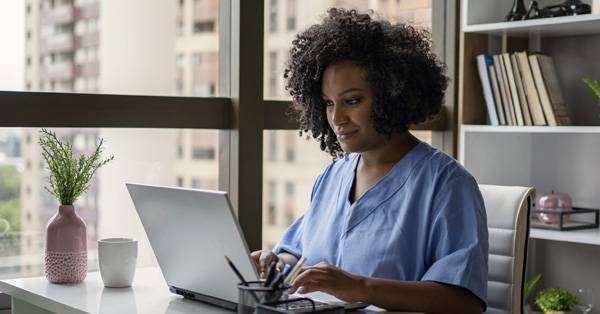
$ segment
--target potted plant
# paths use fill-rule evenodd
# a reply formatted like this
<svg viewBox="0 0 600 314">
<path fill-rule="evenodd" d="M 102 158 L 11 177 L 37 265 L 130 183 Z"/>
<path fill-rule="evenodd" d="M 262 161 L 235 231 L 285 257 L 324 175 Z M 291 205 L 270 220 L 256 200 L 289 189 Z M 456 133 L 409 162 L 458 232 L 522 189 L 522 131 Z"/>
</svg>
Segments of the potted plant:
<svg viewBox="0 0 600 314">
<path fill-rule="evenodd" d="M 535 304 L 542 309 L 545 314 L 570 314 L 574 306 L 578 303 L 577 298 L 568 292 L 558 288 L 548 288 L 550 289 L 543 290 L 538 293 L 535 300 Z"/>
<path fill-rule="evenodd" d="M 73 204 L 80 195 L 88 190 L 90 181 L 97 170 L 102 166 L 113 160 L 113 156 L 101 161 L 103 139 L 100 140 L 94 152 L 89 156 L 81 155 L 77 159 L 73 157 L 73 149 L 70 143 L 61 141 L 54 132 L 42 129 L 39 141 L 42 151 L 42 155 L 46 162 L 49 173 L 49 179 L 50 187 L 44 188 L 59 201 L 60 205 L 55 215 L 49 219 L 46 229 L 45 274 L 48 280 L 53 283 L 75 283 L 83 281 L 87 273 L 87 261 L 86 228 L 85 222 L 76 213 Z"/>
<path fill-rule="evenodd" d="M 534 288 L 541 278 L 541 274 L 537 274 L 526 283 L 524 293 L 524 302 L 526 302 L 525 308 L 525 313 L 527 314 L 531 314 L 532 312 L 530 304 L 528 302 L 529 297 L 533 291 Z"/>
</svg>

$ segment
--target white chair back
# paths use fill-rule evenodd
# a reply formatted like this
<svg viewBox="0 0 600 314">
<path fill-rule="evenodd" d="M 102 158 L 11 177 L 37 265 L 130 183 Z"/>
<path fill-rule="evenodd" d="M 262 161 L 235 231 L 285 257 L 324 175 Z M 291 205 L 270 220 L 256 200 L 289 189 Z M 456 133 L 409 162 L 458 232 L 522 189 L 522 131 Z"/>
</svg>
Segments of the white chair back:
<svg viewBox="0 0 600 314">
<path fill-rule="evenodd" d="M 488 307 L 485 313 L 498 314 L 506 314 L 510 313 L 521 314 L 523 310 L 523 296 L 525 269 L 529 231 L 529 213 L 535 190 L 529 187 L 486 185 L 479 185 L 486 207 L 488 223 L 489 241 L 488 282 Z"/>
</svg>

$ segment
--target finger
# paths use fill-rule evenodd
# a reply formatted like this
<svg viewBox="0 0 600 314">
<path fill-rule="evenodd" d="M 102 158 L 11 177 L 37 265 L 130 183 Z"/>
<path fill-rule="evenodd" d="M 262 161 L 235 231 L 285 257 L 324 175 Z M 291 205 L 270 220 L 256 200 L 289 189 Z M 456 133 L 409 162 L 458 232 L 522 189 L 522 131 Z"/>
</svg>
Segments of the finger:
<svg viewBox="0 0 600 314">
<path fill-rule="evenodd" d="M 271 257 L 272 252 L 268 251 L 263 251 L 260 256 L 259 261 L 259 272 L 264 273 L 262 272 L 266 272 L 270 263 Z"/>
<path fill-rule="evenodd" d="M 314 281 L 327 280 L 328 276 L 327 277 L 327 273 L 322 270 L 314 268 L 308 268 L 304 270 L 303 271 L 303 272 L 294 279 L 292 283 L 291 283 L 293 288 L 296 289 L 310 281 Z"/>
</svg>

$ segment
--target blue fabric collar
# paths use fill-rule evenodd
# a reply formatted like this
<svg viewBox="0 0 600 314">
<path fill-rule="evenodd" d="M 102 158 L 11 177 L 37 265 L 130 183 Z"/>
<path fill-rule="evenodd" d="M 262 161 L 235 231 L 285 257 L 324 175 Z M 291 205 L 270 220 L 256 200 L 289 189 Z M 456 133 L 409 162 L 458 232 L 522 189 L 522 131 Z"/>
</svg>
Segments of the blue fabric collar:
<svg viewBox="0 0 600 314">
<path fill-rule="evenodd" d="M 407 179 L 411 174 L 416 165 L 420 162 L 428 155 L 432 153 L 433 149 L 426 143 L 420 142 L 407 153 L 402 159 L 398 161 L 386 175 L 351 205 L 349 199 L 351 188 L 356 174 L 355 171 L 349 171 L 345 173 L 349 174 L 344 178 L 344 187 L 343 194 L 348 214 L 346 216 L 345 229 L 342 233 L 342 237 L 346 237 L 347 233 L 349 232 L 378 208 L 382 204 L 403 187 Z M 360 154 L 354 154 L 350 156 L 349 168 L 356 170 L 360 158 Z"/>
</svg>

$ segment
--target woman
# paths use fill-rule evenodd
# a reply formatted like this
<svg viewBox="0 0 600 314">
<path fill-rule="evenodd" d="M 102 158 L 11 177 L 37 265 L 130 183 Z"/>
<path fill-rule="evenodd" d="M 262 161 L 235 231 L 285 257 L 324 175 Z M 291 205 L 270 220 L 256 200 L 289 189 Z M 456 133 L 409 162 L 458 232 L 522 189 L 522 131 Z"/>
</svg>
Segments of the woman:
<svg viewBox="0 0 600 314">
<path fill-rule="evenodd" d="M 427 33 L 405 24 L 392 25 L 352 10 L 330 9 L 322 23 L 310 27 L 293 41 L 289 62 L 285 70 L 286 86 L 293 98 L 294 107 L 298 113 L 301 131 L 311 134 L 334 159 L 314 183 L 309 210 L 291 225 L 273 251 L 255 251 L 252 255 L 262 275 L 272 262 L 294 264 L 302 257 L 307 258 L 302 271 L 292 283 L 292 290 L 301 293 L 322 291 L 351 302 L 360 301 L 387 309 L 433 313 L 482 313 L 486 305 L 488 239 L 484 204 L 476 182 L 470 174 L 452 158 L 420 141 L 408 132 L 409 125 L 424 121 L 439 112 L 447 82 L 443 67 L 432 53 Z"/>
</svg>

